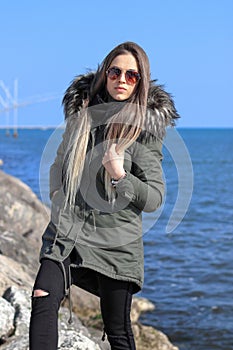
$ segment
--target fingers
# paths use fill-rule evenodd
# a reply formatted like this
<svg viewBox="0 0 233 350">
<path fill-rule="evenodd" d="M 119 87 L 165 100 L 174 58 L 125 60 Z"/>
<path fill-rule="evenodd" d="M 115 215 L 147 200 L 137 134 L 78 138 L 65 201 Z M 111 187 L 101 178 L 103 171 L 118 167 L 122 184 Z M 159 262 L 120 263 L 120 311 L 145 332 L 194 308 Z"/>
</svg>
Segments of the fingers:
<svg viewBox="0 0 233 350">
<path fill-rule="evenodd" d="M 116 144 L 112 144 L 109 148 L 105 153 L 102 160 L 102 163 L 105 168 L 110 175 L 114 178 L 119 178 L 122 174 L 124 171 L 124 151 L 122 152 L 116 151 Z"/>
<path fill-rule="evenodd" d="M 115 145 L 115 152 L 119 155 L 123 155 L 124 153 L 124 149 L 121 150 L 121 148 L 119 144 L 112 144 Z"/>
<path fill-rule="evenodd" d="M 105 153 L 108 153 L 114 155 L 112 156 L 117 155 L 123 156 L 122 155 L 124 154 L 124 150 L 120 151 L 120 146 L 118 144 L 114 143 L 113 143 Z"/>
<path fill-rule="evenodd" d="M 117 151 L 116 146 L 116 144 L 112 144 L 109 148 L 104 154 L 103 161 L 105 162 L 115 160 L 122 160 L 124 157 L 124 151 L 120 152 L 121 151 Z"/>
</svg>

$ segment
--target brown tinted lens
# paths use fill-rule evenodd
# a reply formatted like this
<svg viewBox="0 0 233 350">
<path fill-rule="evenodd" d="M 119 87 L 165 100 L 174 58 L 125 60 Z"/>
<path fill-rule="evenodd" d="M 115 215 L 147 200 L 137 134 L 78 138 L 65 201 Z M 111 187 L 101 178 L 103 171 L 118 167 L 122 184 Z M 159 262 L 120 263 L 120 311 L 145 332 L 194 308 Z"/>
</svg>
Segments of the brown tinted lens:
<svg viewBox="0 0 233 350">
<path fill-rule="evenodd" d="M 130 71 L 126 71 L 126 78 L 127 82 L 131 84 L 135 84 L 139 79 L 140 77 L 139 73 L 135 72 L 137 71 L 132 71 L 128 70 Z"/>
<path fill-rule="evenodd" d="M 121 74 L 121 70 L 119 68 L 113 67 L 111 68 L 109 68 L 107 72 L 108 73 L 108 77 L 112 80 L 113 80 L 117 79 L 120 75 Z"/>
</svg>

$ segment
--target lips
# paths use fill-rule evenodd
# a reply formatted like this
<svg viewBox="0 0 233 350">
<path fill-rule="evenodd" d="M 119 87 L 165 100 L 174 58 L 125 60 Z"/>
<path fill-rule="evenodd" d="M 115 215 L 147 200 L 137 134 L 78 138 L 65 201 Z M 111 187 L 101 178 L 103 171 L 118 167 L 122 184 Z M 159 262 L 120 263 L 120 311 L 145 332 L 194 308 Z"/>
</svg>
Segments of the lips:
<svg viewBox="0 0 233 350">
<path fill-rule="evenodd" d="M 127 90 L 123 87 L 118 86 L 118 87 L 115 88 L 115 90 L 120 91 L 125 91 Z"/>
</svg>

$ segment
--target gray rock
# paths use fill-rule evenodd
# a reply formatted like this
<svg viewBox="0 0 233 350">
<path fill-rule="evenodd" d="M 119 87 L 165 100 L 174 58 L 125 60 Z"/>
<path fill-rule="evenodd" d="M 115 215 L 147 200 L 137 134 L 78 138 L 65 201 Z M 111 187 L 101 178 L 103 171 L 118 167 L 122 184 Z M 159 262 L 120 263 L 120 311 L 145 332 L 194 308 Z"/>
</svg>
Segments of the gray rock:
<svg viewBox="0 0 233 350">
<path fill-rule="evenodd" d="M 70 349 L 75 350 L 100 350 L 100 349 L 99 345 L 94 343 L 92 340 L 85 336 L 75 331 L 69 330 L 65 330 L 67 331 L 62 331 L 60 335 L 60 339 L 58 347 L 59 350 L 62 349 L 66 350 Z"/>
<path fill-rule="evenodd" d="M 95 337 L 89 328 L 84 326 L 76 314 L 72 313 L 72 319 L 73 321 L 71 325 L 67 322 L 70 316 L 69 310 L 65 307 L 61 307 L 59 314 L 59 322 L 58 326 L 59 330 L 59 349 L 63 349 L 64 345 L 68 349 L 86 349 L 83 345 L 88 344 L 89 347 L 87 349 L 96 349 L 100 350 L 101 349 L 106 350 L 110 348 L 105 346 L 108 342 L 103 343 L 101 340 L 102 332 L 96 332 Z M 70 339 L 73 339 L 72 343 L 74 347 L 69 347 Z M 89 341 L 92 340 L 93 344 Z"/>
<path fill-rule="evenodd" d="M 49 220 L 49 209 L 45 207 L 42 203 L 28 186 L 18 179 L 12 176 L 8 175 L 1 171 L 0 172 L 0 244 L 1 242 L 1 235 L 5 232 L 15 232 L 19 237 L 27 240 L 31 247 L 31 249 L 35 256 L 35 252 L 39 253 L 39 251 L 41 244 L 41 236 Z M 9 245 L 12 246 L 11 243 L 12 238 L 9 237 Z M 13 257 L 12 253 L 7 256 Z M 4 237 L 5 242 L 6 244 L 6 237 Z M 17 256 L 14 257 L 17 261 Z"/>
<path fill-rule="evenodd" d="M 136 346 L 138 350 L 143 350 L 147 349 L 156 350 L 180 350 L 175 346 L 171 343 L 166 335 L 160 331 L 157 330 L 152 327 L 139 324 L 134 324 L 133 327 L 133 331 L 135 335 L 136 341 Z"/>
<path fill-rule="evenodd" d="M 1 313 L 0 322 L 0 336 L 1 342 L 3 342 L 13 333 L 14 329 L 14 320 L 15 310 L 11 305 L 11 304 L 1 297 L 0 300 L 0 309 Z"/>
<path fill-rule="evenodd" d="M 2 295 L 6 289 L 10 286 L 15 285 L 16 287 L 31 290 L 34 282 L 33 278 L 29 275 L 29 267 L 23 264 L 21 264 L 9 257 L 0 254 L 0 267 L 1 265 L 0 274 L 0 295 Z"/>
<path fill-rule="evenodd" d="M 9 306 L 13 314 L 11 318 L 15 320 L 15 333 L 6 343 L 1 346 L 1 350 L 29 350 L 29 341 L 28 336 L 29 332 L 30 312 L 30 293 L 26 290 L 18 289 L 14 286 L 7 289 L 3 296 L 4 307 Z M 91 335 L 87 328 L 83 326 L 77 316 L 73 314 L 73 323 L 68 325 L 69 312 L 67 308 L 61 307 L 59 314 L 59 344 L 58 349 L 70 350 L 68 349 L 77 350 L 101 350 L 98 344 L 91 339 Z"/>
<path fill-rule="evenodd" d="M 3 295 L 3 299 L 4 298 L 14 307 L 15 311 L 15 325 L 16 329 L 15 334 L 16 336 L 28 333 L 30 317 L 31 309 L 31 297 L 30 293 L 26 290 L 18 289 L 17 287 L 13 286 L 9 288 L 8 288 Z"/>
<path fill-rule="evenodd" d="M 132 323 L 136 323 L 138 320 L 141 314 L 149 311 L 153 311 L 155 309 L 155 305 L 145 298 L 140 297 L 134 297 L 132 301 L 131 318 Z"/>
<path fill-rule="evenodd" d="M 36 269 L 39 263 L 38 260 L 38 256 L 32 248 L 31 242 L 26 238 L 13 231 L 4 231 L 0 233 L 1 253 L 2 255 L 7 256 L 24 265 L 30 267 L 29 272 L 34 277 Z"/>
<path fill-rule="evenodd" d="M 1 346 L 0 349 L 3 350 L 29 350 L 29 346 L 28 335 L 24 335 L 22 336 L 14 337 L 10 343 L 6 343 Z"/>
</svg>

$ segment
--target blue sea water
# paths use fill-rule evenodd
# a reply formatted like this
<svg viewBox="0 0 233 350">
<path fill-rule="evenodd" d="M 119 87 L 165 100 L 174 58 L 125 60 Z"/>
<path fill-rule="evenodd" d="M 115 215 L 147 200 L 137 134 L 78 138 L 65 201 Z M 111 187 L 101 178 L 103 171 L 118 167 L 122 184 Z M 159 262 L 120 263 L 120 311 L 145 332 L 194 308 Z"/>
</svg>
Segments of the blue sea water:
<svg viewBox="0 0 233 350">
<path fill-rule="evenodd" d="M 144 287 L 140 295 L 149 299 L 156 305 L 156 309 L 152 312 L 142 315 L 141 320 L 144 324 L 152 325 L 167 334 L 170 340 L 182 350 L 233 350 L 233 129 L 177 129 L 180 135 L 184 141 L 192 161 L 194 177 L 194 186 L 190 204 L 186 214 L 182 221 L 174 231 L 167 233 L 166 227 L 176 200 L 179 184 L 179 179 L 177 173 L 177 165 L 168 150 L 164 147 L 164 154 L 163 167 L 167 191 L 165 204 L 157 223 L 144 235 L 145 247 L 145 280 Z M 39 169 L 44 148 L 49 138 L 53 133 L 54 129 L 20 129 L 18 138 L 6 137 L 3 128 L 0 132 L 0 158 L 4 162 L 0 169 L 19 178 L 30 186 L 37 195 L 41 197 Z M 42 182 L 42 193 L 46 187 Z"/>
</svg>

